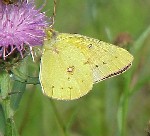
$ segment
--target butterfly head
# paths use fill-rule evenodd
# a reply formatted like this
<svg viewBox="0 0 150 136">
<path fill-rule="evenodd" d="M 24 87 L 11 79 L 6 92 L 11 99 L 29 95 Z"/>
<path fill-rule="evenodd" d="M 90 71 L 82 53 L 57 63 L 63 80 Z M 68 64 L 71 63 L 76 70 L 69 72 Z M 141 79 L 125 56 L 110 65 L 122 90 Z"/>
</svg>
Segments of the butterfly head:
<svg viewBox="0 0 150 136">
<path fill-rule="evenodd" d="M 58 34 L 57 35 L 58 32 L 50 28 L 51 29 L 47 29 L 46 32 L 46 40 L 48 40 L 55 39 Z"/>
<path fill-rule="evenodd" d="M 53 30 L 54 29 L 47 29 L 46 32 L 46 36 L 44 41 L 44 45 L 43 48 L 46 49 L 50 49 L 51 48 L 51 44 L 52 46 L 56 41 L 57 35 L 58 37 L 58 32 Z"/>
</svg>

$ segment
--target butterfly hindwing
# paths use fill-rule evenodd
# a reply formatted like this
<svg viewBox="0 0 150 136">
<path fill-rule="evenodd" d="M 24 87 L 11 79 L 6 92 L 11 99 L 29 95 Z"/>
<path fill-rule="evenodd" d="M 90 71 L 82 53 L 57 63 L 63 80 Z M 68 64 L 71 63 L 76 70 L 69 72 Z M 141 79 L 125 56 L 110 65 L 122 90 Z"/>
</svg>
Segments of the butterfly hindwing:
<svg viewBox="0 0 150 136">
<path fill-rule="evenodd" d="M 76 46 L 73 46 L 68 43 L 65 43 L 65 41 L 59 42 L 55 41 L 57 42 L 53 43 L 52 47 L 50 47 L 50 44 L 45 46 L 46 49 L 44 50 L 41 62 L 40 79 L 42 87 L 42 89 L 46 95 L 47 95 L 53 98 L 60 99 L 70 100 L 71 99 L 76 99 L 88 93 L 92 88 L 93 82 L 92 71 L 89 64 L 86 64 L 86 58 Z"/>
</svg>

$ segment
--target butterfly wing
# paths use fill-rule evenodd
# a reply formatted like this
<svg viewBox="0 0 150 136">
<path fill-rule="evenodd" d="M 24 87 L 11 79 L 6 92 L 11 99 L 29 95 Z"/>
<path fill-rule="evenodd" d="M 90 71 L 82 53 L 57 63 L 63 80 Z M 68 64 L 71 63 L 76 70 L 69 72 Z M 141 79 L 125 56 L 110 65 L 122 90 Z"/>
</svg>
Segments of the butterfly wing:
<svg viewBox="0 0 150 136">
<path fill-rule="evenodd" d="M 77 34 L 60 33 L 57 38 L 58 41 L 64 41 L 68 44 L 72 46 L 74 46 L 81 50 L 81 51 L 84 55 L 86 59 L 86 63 L 87 63 L 90 65 L 93 72 L 93 76 L 94 82 L 98 82 L 100 81 L 108 78 L 119 74 L 123 72 L 129 68 L 133 60 L 133 56 L 127 51 L 124 49 L 114 45 L 92 38 L 84 36 Z"/>
<path fill-rule="evenodd" d="M 70 100 L 71 99 L 76 99 L 84 95 L 90 91 L 94 82 L 98 82 L 105 79 L 121 73 L 127 69 L 131 64 L 133 60 L 133 56 L 127 51 L 123 49 L 113 45 L 95 39 L 80 35 L 76 34 L 71 34 L 54 32 L 49 34 L 49 38 L 45 41 L 44 50 L 41 61 L 40 76 L 40 80 L 43 92 L 47 95 L 53 98 L 60 99 Z"/>
<path fill-rule="evenodd" d="M 45 43 L 44 50 L 41 61 L 40 76 L 40 80 L 43 92 L 50 97 L 62 100 L 64 99 L 65 100 L 76 99 L 86 94 L 92 89 L 93 81 L 92 71 L 91 70 L 90 65 L 85 63 L 86 59 L 83 53 L 75 46 L 73 46 L 64 40 L 61 41 L 63 42 L 56 41 L 52 42 L 48 41 Z"/>
</svg>

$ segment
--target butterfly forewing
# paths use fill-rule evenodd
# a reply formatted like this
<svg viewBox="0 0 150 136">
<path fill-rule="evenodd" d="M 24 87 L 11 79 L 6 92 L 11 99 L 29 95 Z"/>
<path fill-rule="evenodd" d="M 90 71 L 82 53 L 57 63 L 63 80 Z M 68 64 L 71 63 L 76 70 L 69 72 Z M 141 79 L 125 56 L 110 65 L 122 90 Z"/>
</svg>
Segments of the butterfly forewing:
<svg viewBox="0 0 150 136">
<path fill-rule="evenodd" d="M 80 49 L 85 56 L 86 60 L 86 64 L 87 62 L 91 67 L 93 74 L 94 82 L 97 82 L 116 75 L 121 73 L 127 69 L 131 64 L 133 60 L 133 56 L 127 51 L 119 47 L 104 42 L 93 38 L 91 38 L 77 34 L 74 34 L 60 33 L 58 37 L 58 38 L 60 41 L 64 41 L 70 45 L 71 46 L 75 46 Z"/>
</svg>

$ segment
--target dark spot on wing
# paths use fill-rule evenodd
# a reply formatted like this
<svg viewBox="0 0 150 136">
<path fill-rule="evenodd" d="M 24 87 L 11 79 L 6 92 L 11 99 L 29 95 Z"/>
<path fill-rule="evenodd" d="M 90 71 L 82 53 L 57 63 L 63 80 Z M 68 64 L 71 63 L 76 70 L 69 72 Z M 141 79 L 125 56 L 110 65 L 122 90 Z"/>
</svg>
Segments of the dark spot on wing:
<svg viewBox="0 0 150 136">
<path fill-rule="evenodd" d="M 90 49 L 94 46 L 91 44 L 89 44 L 88 47 Z"/>
<path fill-rule="evenodd" d="M 94 66 L 98 68 L 100 66 L 96 65 Z"/>
<path fill-rule="evenodd" d="M 90 64 L 91 61 L 89 57 L 86 62 L 82 63 L 85 65 L 86 64 Z"/>
<path fill-rule="evenodd" d="M 52 48 L 53 53 L 59 54 L 59 50 L 55 47 Z"/>
<path fill-rule="evenodd" d="M 73 74 L 73 73 L 75 69 L 75 67 L 74 66 L 70 66 L 67 68 L 67 72 L 71 74 Z"/>
<path fill-rule="evenodd" d="M 107 64 L 107 63 L 103 61 L 103 64 Z"/>
<path fill-rule="evenodd" d="M 54 86 L 52 86 L 52 95 L 53 97 Z"/>
<path fill-rule="evenodd" d="M 72 87 L 67 87 L 71 90 L 74 88 Z"/>
</svg>

